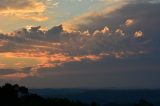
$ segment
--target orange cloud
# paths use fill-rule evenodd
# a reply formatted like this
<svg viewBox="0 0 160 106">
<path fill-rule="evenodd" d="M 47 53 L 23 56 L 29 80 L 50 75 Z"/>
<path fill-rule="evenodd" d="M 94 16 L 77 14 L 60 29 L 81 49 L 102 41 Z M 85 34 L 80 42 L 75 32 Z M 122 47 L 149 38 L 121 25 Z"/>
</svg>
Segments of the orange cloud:
<svg viewBox="0 0 160 106">
<path fill-rule="evenodd" d="M 136 31 L 134 34 L 135 38 L 141 38 L 143 36 L 143 32 L 141 31 Z"/>
<path fill-rule="evenodd" d="M 19 79 L 20 78 L 24 78 L 30 76 L 40 76 L 39 71 L 44 68 L 46 68 L 53 69 L 63 65 L 66 63 L 73 62 L 79 62 L 85 60 L 93 61 L 97 61 L 102 59 L 108 56 L 112 56 L 116 58 L 122 58 L 129 55 L 134 55 L 139 54 L 139 49 L 137 48 L 133 48 L 134 42 L 130 42 L 132 36 L 126 37 L 124 31 L 120 28 L 115 30 L 111 30 L 109 27 L 105 26 L 104 28 L 100 29 L 96 29 L 95 31 L 91 32 L 89 30 L 85 31 L 64 31 L 62 25 L 58 26 L 56 26 L 50 29 L 48 29 L 42 30 L 40 26 L 35 27 L 31 26 L 27 26 L 26 30 L 25 28 L 18 30 L 12 33 L 13 37 L 8 34 L 8 36 L 0 35 L 1 39 L 7 39 L 7 44 L 3 43 L 2 47 L 0 48 L 3 52 L 4 53 L 0 53 L 0 59 L 2 59 L 6 61 L 2 63 L 2 70 L 5 65 L 5 68 L 14 69 L 18 70 L 22 72 L 25 71 L 25 68 L 29 67 L 30 72 L 22 74 L 22 73 L 7 74 L 1 77 L 12 78 L 18 76 L 16 75 L 20 75 Z M 138 31 L 134 34 L 137 36 L 140 36 L 142 32 Z"/>
<path fill-rule="evenodd" d="M 116 34 L 124 36 L 126 34 L 122 31 L 124 30 L 118 29 L 115 31 Z"/>
<path fill-rule="evenodd" d="M 125 26 L 130 27 L 128 26 L 132 26 L 135 22 L 135 20 L 133 19 L 127 19 L 125 22 Z"/>
<path fill-rule="evenodd" d="M 0 79 L 10 79 L 11 80 L 20 79 L 33 76 L 32 74 L 20 73 L 12 73 L 14 74 L 1 75 L 0 74 Z"/>
<path fill-rule="evenodd" d="M 5 46 L 3 45 L 7 44 L 7 41 L 5 40 L 0 40 L 0 46 Z"/>
<path fill-rule="evenodd" d="M 2 69 L 6 67 L 6 64 L 0 63 L 0 69 Z"/>
<path fill-rule="evenodd" d="M 40 21 L 39 22 L 48 20 L 48 17 L 44 16 L 31 16 L 27 15 L 29 16 L 19 16 L 23 19 L 36 21 Z"/>
<path fill-rule="evenodd" d="M 49 18 L 41 15 L 45 12 L 46 8 L 46 5 L 44 3 L 37 0 L 24 0 L 26 1 L 18 0 L 11 1 L 9 0 L 1 0 L 0 11 L 0 16 L 16 16 L 22 19 L 32 20 L 37 21 L 44 21 L 48 19 Z"/>
<path fill-rule="evenodd" d="M 94 31 L 93 36 L 104 35 L 110 35 L 110 29 L 106 26 L 103 28 L 105 29 L 99 30 Z"/>
<path fill-rule="evenodd" d="M 22 62 L 16 62 L 14 65 L 15 67 L 21 69 L 19 68 L 24 68 L 26 64 L 23 60 Z"/>
</svg>

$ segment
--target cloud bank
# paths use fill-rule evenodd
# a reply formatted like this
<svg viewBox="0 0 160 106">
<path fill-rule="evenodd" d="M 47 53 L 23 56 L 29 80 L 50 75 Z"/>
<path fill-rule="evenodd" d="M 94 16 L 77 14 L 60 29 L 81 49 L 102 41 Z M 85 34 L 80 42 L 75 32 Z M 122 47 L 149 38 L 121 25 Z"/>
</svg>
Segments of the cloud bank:
<svg viewBox="0 0 160 106">
<path fill-rule="evenodd" d="M 159 53 L 159 41 L 160 37 L 158 35 L 159 32 L 160 16 L 155 15 L 159 13 L 160 8 L 160 4 L 153 3 L 149 2 L 130 2 L 123 6 L 114 10 L 115 11 L 94 13 L 85 15 L 82 17 L 75 18 L 79 20 L 74 26 L 74 18 L 72 23 L 70 20 L 69 23 L 63 25 L 55 26 L 50 29 L 44 29 L 40 26 L 27 28 L 23 28 L 8 34 L 0 33 L 0 57 L 8 60 L 13 59 L 17 61 L 11 62 L 9 67 L 8 62 L 0 62 L 0 68 L 4 70 L 13 70 L 11 71 L 1 71 L 0 78 L 6 79 L 11 78 L 24 78 L 28 77 L 37 76 L 41 77 L 46 74 L 41 70 L 48 70 L 52 71 L 58 67 L 64 66 L 69 63 L 77 62 L 82 63 L 80 62 L 91 61 L 89 62 L 101 61 L 108 58 L 121 59 L 155 53 Z M 0 7 L 3 8 L 1 11 L 6 10 L 5 5 Z M 17 10 L 13 4 L 10 8 Z M 32 61 L 32 64 L 29 64 L 28 61 Z M 24 4 L 20 2 L 21 6 Z M 74 27 L 73 30 L 69 28 Z M 32 6 L 29 3 L 28 6 Z"/>
</svg>

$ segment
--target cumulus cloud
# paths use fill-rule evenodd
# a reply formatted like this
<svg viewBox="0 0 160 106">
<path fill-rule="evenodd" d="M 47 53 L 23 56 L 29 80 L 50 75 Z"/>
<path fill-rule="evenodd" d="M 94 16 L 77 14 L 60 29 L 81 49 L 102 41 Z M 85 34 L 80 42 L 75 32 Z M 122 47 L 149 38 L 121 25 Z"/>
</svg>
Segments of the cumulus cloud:
<svg viewBox="0 0 160 106">
<path fill-rule="evenodd" d="M 1 49 L 1 55 L 3 55 L 3 57 L 10 58 L 14 60 L 15 59 L 21 58 L 20 61 L 16 61 L 12 67 L 10 66 L 12 68 L 22 70 L 22 73 L 17 72 L 9 75 L 1 75 L 4 77 L 8 78 L 12 78 L 20 76 L 19 78 L 38 75 L 38 70 L 42 68 L 54 68 L 62 65 L 65 63 L 77 61 L 78 62 L 84 60 L 96 61 L 102 59 L 107 56 L 112 56 L 116 58 L 122 58 L 126 56 L 135 55 L 141 54 L 143 50 L 139 49 L 132 39 L 130 42 L 129 40 L 133 38 L 134 38 L 134 34 L 130 37 L 124 33 L 123 32 L 122 30 L 118 29 L 115 31 L 110 31 L 109 27 L 105 26 L 103 29 L 99 30 L 98 29 L 91 33 L 88 31 L 74 31 L 70 32 L 63 30 L 63 25 L 59 25 L 47 30 L 41 30 L 41 26 L 35 27 L 31 27 L 28 29 L 25 28 L 21 29 L 9 34 L 1 34 L 0 36 L 1 40 L 6 40 L 7 42 L 1 44 L 0 51 Z M 23 68 L 25 68 L 26 67 L 30 67 L 31 72 L 29 73 L 23 73 Z M 33 60 L 39 61 L 37 63 L 33 65 L 33 63 L 29 65 L 28 65 L 24 62 L 28 61 L 32 61 Z M 2 62 L 1 67 L 2 69 L 4 66 Z M 134 45 L 135 47 L 132 46 Z"/>
<path fill-rule="evenodd" d="M 24 0 L 26 1 L 22 0 L 1 0 L 0 3 L 0 16 L 16 16 L 23 19 L 38 21 L 44 21 L 48 19 L 49 18 L 43 15 L 43 14 L 46 9 L 46 5 L 44 3 L 37 0 Z"/>
<path fill-rule="evenodd" d="M 95 14 L 89 14 L 77 19 L 81 22 L 74 25 L 73 23 L 69 23 L 73 29 L 67 28 L 66 24 L 64 25 L 55 26 L 52 28 L 43 30 L 41 26 L 25 28 L 18 30 L 8 34 L 0 33 L 0 49 L 1 55 L 6 58 L 11 58 L 16 59 L 20 58 L 11 68 L 17 69 L 18 68 L 21 72 L 17 72 L 0 76 L 2 78 L 12 78 L 20 76 L 19 78 L 22 78 L 32 76 L 40 76 L 39 73 L 40 70 L 50 68 L 48 69 L 60 67 L 65 64 L 70 62 L 93 61 L 99 61 L 107 57 L 111 57 L 119 59 L 136 55 L 145 54 L 157 49 L 158 46 L 153 43 L 159 42 L 159 38 L 157 36 L 159 21 L 160 16 L 154 17 L 155 14 L 157 14 L 160 7 L 159 4 L 147 3 L 131 3 L 122 7 L 118 8 L 113 11 L 106 12 Z M 22 73 L 26 67 L 29 67 L 28 70 L 31 70 L 27 73 Z M 36 62 L 30 64 L 25 64 L 25 62 L 33 60 Z M 2 69 L 6 63 L 2 62 L 0 66 Z M 147 20 L 152 20 L 152 24 L 151 22 Z"/>
</svg>

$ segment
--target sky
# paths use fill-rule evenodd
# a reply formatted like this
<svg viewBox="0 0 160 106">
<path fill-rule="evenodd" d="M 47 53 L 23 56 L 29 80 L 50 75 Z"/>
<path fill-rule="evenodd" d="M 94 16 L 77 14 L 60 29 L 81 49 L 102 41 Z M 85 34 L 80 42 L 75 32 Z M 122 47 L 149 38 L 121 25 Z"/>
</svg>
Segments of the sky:
<svg viewBox="0 0 160 106">
<path fill-rule="evenodd" d="M 115 88 L 118 89 L 159 89 L 160 75 L 160 35 L 159 37 L 160 29 L 160 0 L 0 0 L 0 85 L 1 85 L 7 82 L 12 83 L 17 83 L 32 88 L 80 88 L 103 89 Z"/>
</svg>

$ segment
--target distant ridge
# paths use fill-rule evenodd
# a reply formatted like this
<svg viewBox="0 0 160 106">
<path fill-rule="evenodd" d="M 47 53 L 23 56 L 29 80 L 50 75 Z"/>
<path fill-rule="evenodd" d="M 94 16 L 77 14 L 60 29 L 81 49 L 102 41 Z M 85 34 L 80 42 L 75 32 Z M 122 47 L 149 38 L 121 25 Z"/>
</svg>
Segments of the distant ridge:
<svg viewBox="0 0 160 106">
<path fill-rule="evenodd" d="M 40 95 L 46 97 L 55 97 L 64 98 L 68 98 L 72 100 L 79 100 L 88 103 L 92 101 L 97 101 L 95 102 L 101 103 L 103 104 L 116 102 L 117 103 L 135 103 L 139 101 L 140 99 L 144 99 L 150 101 L 156 105 L 154 106 L 160 106 L 157 104 L 160 104 L 160 91 L 159 89 L 155 90 L 148 90 L 150 89 L 142 90 L 144 89 L 138 90 L 114 90 L 116 89 L 112 90 L 113 89 L 108 90 L 102 89 L 104 90 L 98 90 L 80 89 L 30 89 L 30 92 L 39 94 Z"/>
</svg>

